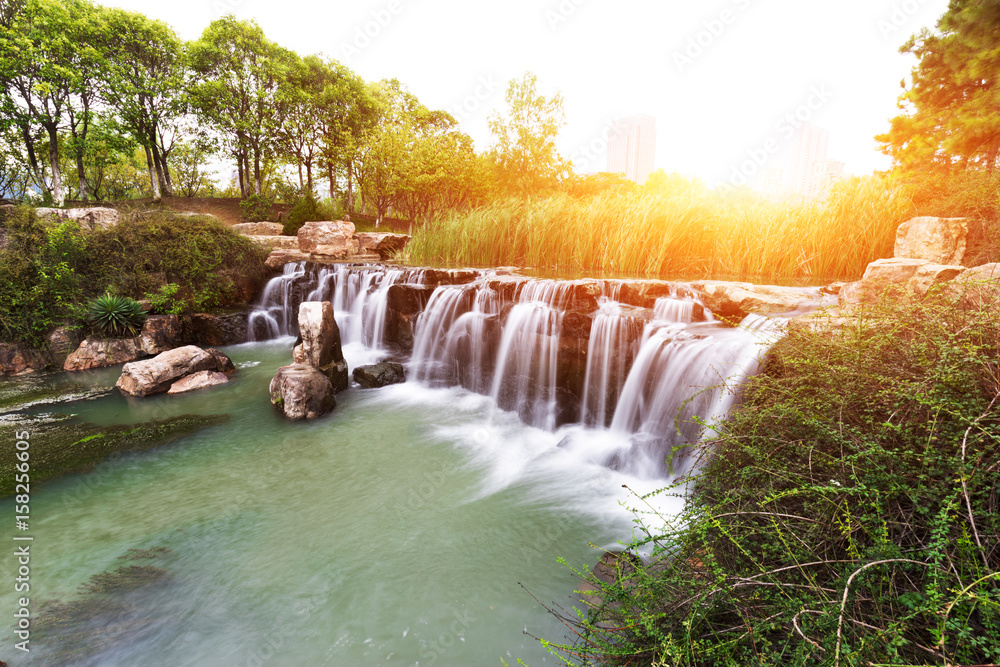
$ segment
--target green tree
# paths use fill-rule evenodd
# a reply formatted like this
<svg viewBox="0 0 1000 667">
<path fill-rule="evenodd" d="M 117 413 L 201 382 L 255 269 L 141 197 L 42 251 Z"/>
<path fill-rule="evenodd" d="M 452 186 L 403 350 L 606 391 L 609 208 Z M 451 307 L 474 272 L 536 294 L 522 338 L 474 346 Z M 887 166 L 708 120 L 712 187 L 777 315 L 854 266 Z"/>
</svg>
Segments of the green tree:
<svg viewBox="0 0 1000 667">
<path fill-rule="evenodd" d="M 169 146 L 165 146 L 164 134 L 172 134 L 172 125 L 184 110 L 181 95 L 185 72 L 181 42 L 171 28 L 162 22 L 152 20 L 142 14 L 116 9 L 106 11 L 106 31 L 110 35 L 106 57 L 108 75 L 103 83 L 102 94 L 109 105 L 114 108 L 124 131 L 132 136 L 144 152 L 154 201 L 160 201 L 162 193 L 171 194 L 170 172 L 167 165 Z"/>
<path fill-rule="evenodd" d="M 913 54 L 920 60 L 912 73 L 912 80 L 901 96 L 898 104 L 904 113 L 892 119 L 890 131 L 876 137 L 885 152 L 904 170 L 925 170 L 950 171 L 957 168 L 984 168 L 990 172 L 995 168 L 1000 150 L 1000 14 L 1000 4 L 975 0 L 952 0 L 948 9 L 938 22 L 936 31 L 924 30 L 902 46 L 901 52 Z"/>
<path fill-rule="evenodd" d="M 562 95 L 558 93 L 548 99 L 537 92 L 537 76 L 526 72 L 522 79 L 510 81 L 506 95 L 507 111 L 505 115 L 495 112 L 490 116 L 489 125 L 495 139 L 492 154 L 497 168 L 500 185 L 506 192 L 523 196 L 530 196 L 553 189 L 570 166 L 559 154 L 554 141 L 565 121 Z"/>
<path fill-rule="evenodd" d="M 241 195 L 248 196 L 252 177 L 254 195 L 262 194 L 262 161 L 280 152 L 278 131 L 282 123 L 279 89 L 287 80 L 290 71 L 295 65 L 297 56 L 267 39 L 262 29 L 253 21 L 240 21 L 230 14 L 211 23 L 199 39 L 189 46 L 190 64 L 199 78 L 189 89 L 191 102 L 199 115 L 220 133 L 227 151 L 236 159 Z"/>
</svg>

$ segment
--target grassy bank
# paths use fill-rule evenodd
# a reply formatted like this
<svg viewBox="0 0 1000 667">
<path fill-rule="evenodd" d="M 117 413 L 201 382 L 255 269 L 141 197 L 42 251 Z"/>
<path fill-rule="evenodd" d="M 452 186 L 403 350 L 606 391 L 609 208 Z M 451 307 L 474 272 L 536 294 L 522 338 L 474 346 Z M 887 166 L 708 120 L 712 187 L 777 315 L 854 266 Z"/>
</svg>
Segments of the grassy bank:
<svg viewBox="0 0 1000 667">
<path fill-rule="evenodd" d="M 827 199 L 819 202 L 777 202 L 747 194 L 721 194 L 677 177 L 665 188 L 606 193 L 591 197 L 575 197 L 565 194 L 531 200 L 502 200 L 469 212 L 450 213 L 417 232 L 409 251 L 412 262 L 493 266 L 514 265 L 650 275 L 683 275 L 690 278 L 737 275 L 760 278 L 857 278 L 871 260 L 892 255 L 897 225 L 914 215 L 914 208 L 901 189 L 880 178 L 852 179 L 838 184 Z"/>
<path fill-rule="evenodd" d="M 259 246 L 210 217 L 179 217 L 167 212 L 141 215 L 107 229 L 84 233 L 75 222 L 60 223 L 37 220 L 31 208 L 21 207 L 0 224 L 0 285 L 0 341 L 42 345 L 47 332 L 64 321 L 81 327 L 87 302 L 106 292 L 139 299 L 150 298 L 155 308 L 163 312 L 211 311 L 246 302 L 253 296 L 267 272 L 264 262 L 267 254 Z"/>
<path fill-rule="evenodd" d="M 624 560 L 614 584 L 600 584 L 605 605 L 573 621 L 581 637 L 574 646 L 552 647 L 571 663 L 625 665 L 991 665 L 1000 659 L 1000 309 L 965 310 L 953 299 L 939 297 L 934 303 L 885 305 L 869 310 L 850 328 L 826 332 L 795 331 L 774 349 L 763 373 L 749 384 L 743 404 L 702 450 L 703 464 L 681 514 L 663 531 L 651 529 L 663 518 L 638 515 L 648 534 L 629 546 L 653 550 L 652 562 L 637 567 Z"/>
</svg>

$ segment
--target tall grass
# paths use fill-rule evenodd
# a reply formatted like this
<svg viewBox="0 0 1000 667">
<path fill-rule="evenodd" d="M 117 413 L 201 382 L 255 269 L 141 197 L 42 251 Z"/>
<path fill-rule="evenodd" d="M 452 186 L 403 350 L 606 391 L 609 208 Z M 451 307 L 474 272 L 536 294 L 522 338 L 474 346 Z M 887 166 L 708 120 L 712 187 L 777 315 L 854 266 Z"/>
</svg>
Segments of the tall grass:
<svg viewBox="0 0 1000 667">
<path fill-rule="evenodd" d="M 669 192 L 642 190 L 578 198 L 563 194 L 535 200 L 502 200 L 472 211 L 447 213 L 417 232 L 409 250 L 411 262 L 471 265 L 513 265 L 645 275 L 683 275 L 689 277 L 737 276 L 776 279 L 824 279 L 860 277 L 869 262 L 892 253 L 897 226 L 915 213 L 908 199 L 884 178 L 854 178 L 838 184 L 823 202 L 777 202 L 748 195 L 716 193 L 696 183 L 671 187 Z"/>
</svg>

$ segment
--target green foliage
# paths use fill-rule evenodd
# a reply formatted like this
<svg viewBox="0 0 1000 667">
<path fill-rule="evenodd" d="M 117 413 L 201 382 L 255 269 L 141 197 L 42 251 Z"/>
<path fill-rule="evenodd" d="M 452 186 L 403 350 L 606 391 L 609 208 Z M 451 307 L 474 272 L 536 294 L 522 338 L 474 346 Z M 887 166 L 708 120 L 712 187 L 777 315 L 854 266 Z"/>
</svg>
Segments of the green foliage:
<svg viewBox="0 0 1000 667">
<path fill-rule="evenodd" d="M 315 221 L 340 220 L 344 214 L 328 202 L 320 202 L 310 193 L 297 200 L 289 212 L 283 231 L 284 235 L 294 236 L 305 222 Z"/>
<path fill-rule="evenodd" d="M 764 372 L 747 387 L 744 402 L 702 448 L 699 474 L 683 483 L 690 491 L 680 517 L 661 517 L 647 511 L 637 520 L 644 534 L 629 547 L 653 552 L 646 565 L 621 561 L 612 584 L 597 583 L 603 603 L 575 619 L 582 637 L 575 647 L 554 647 L 586 664 L 753 665 L 865 665 L 992 664 L 1000 662 L 1000 523 L 996 494 L 1000 478 L 1000 312 L 993 303 L 980 310 L 966 310 L 955 297 L 936 296 L 923 303 L 892 303 L 865 310 L 852 326 L 822 331 L 795 329 L 772 351 Z"/>
<path fill-rule="evenodd" d="M 46 333 L 65 319 L 83 321 L 87 314 L 82 305 L 106 292 L 133 298 L 148 297 L 160 312 L 212 311 L 247 302 L 267 274 L 265 250 L 212 218 L 154 215 L 83 234 L 74 223 L 48 224 L 37 221 L 31 208 L 21 207 L 0 224 L 0 234 L 7 238 L 0 251 L 0 282 L 6 287 L 0 291 L 0 340 L 21 342 L 37 347 L 44 346 Z"/>
<path fill-rule="evenodd" d="M 273 202 L 269 197 L 254 194 L 247 197 L 240 202 L 240 207 L 244 220 L 248 222 L 254 222 L 269 221 L 272 217 L 272 210 Z"/>
<path fill-rule="evenodd" d="M 109 294 L 104 294 L 91 302 L 88 308 L 87 321 L 101 333 L 115 337 L 132 337 L 138 334 L 146 317 L 146 313 L 136 301 L 130 298 Z"/>
</svg>

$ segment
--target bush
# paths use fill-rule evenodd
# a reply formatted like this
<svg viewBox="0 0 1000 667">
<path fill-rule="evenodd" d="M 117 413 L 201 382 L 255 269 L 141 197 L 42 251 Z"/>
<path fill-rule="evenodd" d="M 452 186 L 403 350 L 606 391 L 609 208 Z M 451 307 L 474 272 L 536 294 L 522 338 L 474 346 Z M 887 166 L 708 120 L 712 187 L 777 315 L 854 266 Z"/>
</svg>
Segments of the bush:
<svg viewBox="0 0 1000 667">
<path fill-rule="evenodd" d="M 91 324 L 101 333 L 115 337 L 129 337 L 136 336 L 146 319 L 146 313 L 136 301 L 131 298 L 108 294 L 104 294 L 91 302 L 88 309 L 87 322 Z"/>
<path fill-rule="evenodd" d="M 930 303 L 886 305 L 864 314 L 854 327 L 832 331 L 794 331 L 774 349 L 762 374 L 749 383 L 744 402 L 702 450 L 703 466 L 691 484 L 684 511 L 664 529 L 655 528 L 648 514 L 640 522 L 648 533 L 629 547 L 652 549 L 651 563 L 632 567 L 623 560 L 613 584 L 598 583 L 604 604 L 577 620 L 582 642 L 559 648 L 589 664 L 749 665 L 863 665 L 994 664 L 1000 659 L 1000 447 L 1000 310 L 964 310 L 952 299 Z"/>
<path fill-rule="evenodd" d="M 314 221 L 338 220 L 342 217 L 341 213 L 328 203 L 319 201 L 310 193 L 297 200 L 289 212 L 283 231 L 283 235 L 295 236 L 304 223 Z"/>
<path fill-rule="evenodd" d="M 268 197 L 261 195 L 252 195 L 240 201 L 240 207 L 244 220 L 248 222 L 254 222 L 269 221 L 272 217 L 272 213 L 273 201 Z"/>
</svg>

